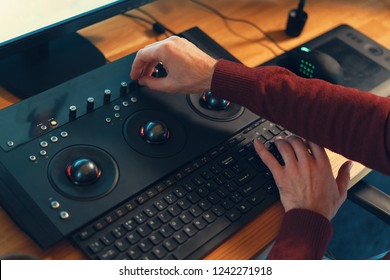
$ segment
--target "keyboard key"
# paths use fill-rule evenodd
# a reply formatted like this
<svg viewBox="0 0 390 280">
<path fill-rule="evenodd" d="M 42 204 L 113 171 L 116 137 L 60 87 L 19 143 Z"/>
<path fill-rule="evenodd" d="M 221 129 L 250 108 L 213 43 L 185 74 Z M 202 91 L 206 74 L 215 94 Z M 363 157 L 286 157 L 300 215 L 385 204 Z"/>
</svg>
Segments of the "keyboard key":
<svg viewBox="0 0 390 280">
<path fill-rule="evenodd" d="M 146 224 L 143 225 L 139 227 L 138 227 L 136 231 L 143 237 L 145 237 L 149 235 L 152 231 L 148 225 Z"/>
<path fill-rule="evenodd" d="M 182 244 L 186 241 L 187 241 L 188 237 L 182 230 L 181 232 L 177 232 L 177 233 L 173 235 L 173 237 L 177 243 Z"/>
<path fill-rule="evenodd" d="M 108 223 L 103 220 L 101 220 L 97 222 L 94 224 L 94 229 L 97 231 L 99 231 L 103 229 L 107 224 Z"/>
<path fill-rule="evenodd" d="M 198 229 L 196 229 L 193 225 L 189 224 L 191 225 L 187 225 L 183 228 L 183 232 L 184 232 L 189 236 L 187 237 L 191 237 L 195 235 L 198 231 Z"/>
<path fill-rule="evenodd" d="M 201 209 L 202 208 L 203 211 L 205 211 L 209 209 L 212 205 L 208 200 L 203 200 L 199 202 L 198 205 Z"/>
<path fill-rule="evenodd" d="M 224 207 L 220 205 L 215 205 L 217 206 L 213 206 L 212 209 L 211 209 L 214 214 L 219 217 L 219 216 L 223 216 L 221 215 L 225 214 L 226 211 Z"/>
<path fill-rule="evenodd" d="M 113 248 L 109 248 L 107 249 L 100 254 L 99 255 L 99 259 L 104 260 L 110 260 L 114 258 L 118 253 L 119 252 L 115 249 Z"/>
<path fill-rule="evenodd" d="M 154 204 L 157 208 L 157 209 L 161 211 L 161 210 L 165 209 L 168 205 L 165 201 L 159 200 L 158 202 L 157 200 Z"/>
<path fill-rule="evenodd" d="M 117 239 L 121 238 L 126 232 L 126 230 L 121 226 L 119 226 L 115 228 L 111 231 L 112 233 L 115 237 Z"/>
<path fill-rule="evenodd" d="M 192 213 L 191 215 L 190 212 L 185 212 L 181 214 L 180 213 L 179 217 L 181 221 L 185 224 L 190 223 L 193 219 Z"/>
<path fill-rule="evenodd" d="M 157 246 L 159 247 L 155 247 L 152 252 L 153 252 L 153 253 L 156 257 L 156 258 L 160 259 L 164 258 L 167 254 L 168 253 L 166 249 L 162 246 Z"/>
<path fill-rule="evenodd" d="M 126 240 L 127 239 L 122 239 L 124 240 L 119 240 L 114 243 L 116 244 L 114 244 L 116 248 L 119 252 L 123 252 L 128 249 L 130 245 Z"/>
<path fill-rule="evenodd" d="M 172 217 L 172 215 L 167 211 L 162 211 L 164 212 L 160 212 L 158 215 L 159 220 L 160 219 L 162 223 L 167 223 Z"/>
<path fill-rule="evenodd" d="M 107 246 L 113 243 L 115 239 L 115 237 L 110 233 L 108 233 L 108 234 L 101 237 L 100 239 L 103 243 L 104 244 Z"/>
<path fill-rule="evenodd" d="M 164 240 L 164 237 L 158 232 L 156 232 L 154 233 L 149 236 L 149 240 L 155 245 L 159 244 L 160 243 Z"/>
<path fill-rule="evenodd" d="M 266 195 L 266 193 L 262 190 L 261 189 L 251 195 L 247 198 L 250 203 L 255 206 L 259 204 L 265 199 Z"/>
<path fill-rule="evenodd" d="M 129 233 L 126 237 L 126 238 L 130 243 L 134 245 L 135 244 L 140 240 L 141 240 L 141 236 L 136 232 L 131 232 L 133 233 Z"/>
<path fill-rule="evenodd" d="M 180 187 L 177 187 L 173 189 L 173 193 L 175 193 L 178 198 L 181 198 L 185 196 L 187 192 L 185 190 L 182 186 L 178 186 Z"/>
<path fill-rule="evenodd" d="M 209 193 L 209 191 L 204 187 L 200 187 L 196 189 L 196 194 L 200 195 L 198 196 L 202 198 L 203 198 L 207 196 Z"/>
<path fill-rule="evenodd" d="M 191 207 L 192 203 L 186 198 L 183 199 L 177 202 L 177 206 L 178 204 L 180 208 L 181 207 L 184 210 L 189 209 L 187 208 Z"/>
<path fill-rule="evenodd" d="M 133 247 L 127 251 L 127 256 L 128 254 L 129 258 L 134 260 L 139 259 L 142 253 L 141 253 L 140 249 L 136 247 Z"/>
<path fill-rule="evenodd" d="M 195 205 L 193 206 L 189 209 L 189 212 L 195 217 L 196 217 L 202 214 L 203 212 L 201 208 L 199 206 Z"/>
<path fill-rule="evenodd" d="M 158 217 L 156 217 L 152 219 L 147 222 L 147 224 L 153 231 L 159 228 L 162 224 L 162 223 Z"/>
<path fill-rule="evenodd" d="M 149 218 L 152 217 L 158 213 L 158 209 L 153 205 L 151 205 L 151 206 L 145 209 L 144 212 Z"/>
<path fill-rule="evenodd" d="M 166 238 L 170 236 L 174 233 L 174 231 L 171 226 L 167 225 L 164 226 L 158 231 Z"/>
<path fill-rule="evenodd" d="M 180 246 L 173 254 L 177 259 L 184 259 L 188 257 L 191 253 L 195 251 L 199 248 L 199 244 L 204 244 L 205 240 L 209 240 L 214 237 L 223 230 L 230 225 L 230 223 L 227 219 L 223 218 L 219 218 L 215 222 L 212 226 L 207 227 L 194 236 L 185 243 Z"/>
<path fill-rule="evenodd" d="M 209 223 L 210 223 L 214 222 L 217 217 L 216 216 L 216 215 L 209 211 L 207 211 L 203 213 L 202 217 Z"/>
<path fill-rule="evenodd" d="M 145 253 L 152 249 L 153 248 L 153 244 L 148 240 L 146 239 L 138 243 L 138 246 L 143 253 Z"/>
<path fill-rule="evenodd" d="M 91 227 L 89 227 L 85 229 L 79 233 L 79 237 L 81 240 L 85 240 L 91 237 L 95 232 L 95 230 Z"/>
<path fill-rule="evenodd" d="M 172 205 L 167 208 L 167 209 L 169 213 L 173 216 L 176 216 L 180 214 L 182 210 L 181 209 L 179 206 L 175 205 Z"/>
<path fill-rule="evenodd" d="M 240 203 L 237 208 L 238 208 L 238 210 L 242 213 L 246 213 L 252 209 L 252 205 L 248 202 L 245 201 L 245 202 Z"/>
<path fill-rule="evenodd" d="M 139 224 L 140 224 L 144 223 L 147 219 L 147 216 L 143 213 L 142 212 L 134 216 L 134 220 Z"/>
<path fill-rule="evenodd" d="M 184 226 L 184 223 L 178 218 L 176 218 L 172 220 L 169 223 L 169 224 L 172 228 L 172 229 L 176 231 L 180 229 Z"/>
<path fill-rule="evenodd" d="M 206 220 L 205 220 L 201 217 L 198 218 L 193 221 L 194 226 L 199 230 L 201 230 L 207 226 L 208 224 Z"/>
<path fill-rule="evenodd" d="M 178 198 L 177 197 L 174 193 L 169 193 L 171 194 L 167 194 L 164 198 L 164 199 L 168 204 L 172 204 L 176 202 Z"/>
<path fill-rule="evenodd" d="M 236 209 L 233 209 L 228 212 L 227 212 L 226 216 L 229 220 L 233 222 L 240 218 L 242 216 L 241 212 Z"/>
<path fill-rule="evenodd" d="M 247 171 L 240 174 L 239 173 L 235 179 L 234 179 L 236 183 L 240 186 L 242 186 L 247 183 L 255 177 L 257 175 L 253 172 L 251 171 Z"/>
<path fill-rule="evenodd" d="M 178 243 L 174 240 L 171 238 L 167 240 L 162 243 L 162 244 L 165 248 L 166 249 L 169 251 L 173 251 L 178 245 Z"/>
<path fill-rule="evenodd" d="M 96 241 L 95 241 L 89 244 L 88 247 L 91 251 L 91 252 L 95 254 L 99 252 L 105 248 L 104 244 L 102 243 L 100 243 L 102 242 L 98 240 Z"/>
</svg>

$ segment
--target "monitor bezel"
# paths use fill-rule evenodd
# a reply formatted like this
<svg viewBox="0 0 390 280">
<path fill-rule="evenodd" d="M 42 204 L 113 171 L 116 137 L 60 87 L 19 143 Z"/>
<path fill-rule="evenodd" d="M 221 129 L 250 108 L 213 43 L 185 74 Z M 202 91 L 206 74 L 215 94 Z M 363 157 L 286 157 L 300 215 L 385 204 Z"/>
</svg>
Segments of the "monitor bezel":
<svg viewBox="0 0 390 280">
<path fill-rule="evenodd" d="M 16 54 L 50 42 L 51 41 L 94 24 L 114 16 L 139 7 L 154 1 L 156 0 L 123 0 L 119 2 L 106 5 L 93 11 L 87 12 L 80 15 L 65 20 L 52 25 L 46 28 L 34 31 L 30 33 L 10 40 L 5 44 L 0 47 L 0 58 L 5 58 L 14 54 Z"/>
</svg>

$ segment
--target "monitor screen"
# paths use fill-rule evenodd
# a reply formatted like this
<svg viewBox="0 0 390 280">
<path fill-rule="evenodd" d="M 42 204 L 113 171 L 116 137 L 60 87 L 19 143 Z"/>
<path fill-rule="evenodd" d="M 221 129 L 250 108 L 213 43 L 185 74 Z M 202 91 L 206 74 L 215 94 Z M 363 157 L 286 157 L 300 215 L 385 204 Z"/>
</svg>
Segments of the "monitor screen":
<svg viewBox="0 0 390 280">
<path fill-rule="evenodd" d="M 19 97 L 25 98 L 38 93 L 95 68 L 105 63 L 105 58 L 90 42 L 76 33 L 76 31 L 110 17 L 138 7 L 153 1 L 152 0 L 35 0 L 0 0 L 0 16 L 3 27 L 0 31 L 0 84 Z"/>
</svg>

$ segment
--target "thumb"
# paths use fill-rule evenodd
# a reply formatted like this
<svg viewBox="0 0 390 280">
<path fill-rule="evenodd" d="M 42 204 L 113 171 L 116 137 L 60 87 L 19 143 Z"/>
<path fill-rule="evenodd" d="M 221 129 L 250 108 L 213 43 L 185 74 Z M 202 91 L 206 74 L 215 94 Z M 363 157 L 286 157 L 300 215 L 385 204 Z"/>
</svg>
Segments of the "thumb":
<svg viewBox="0 0 390 280">
<path fill-rule="evenodd" d="M 338 184 L 339 191 L 342 196 L 346 195 L 347 191 L 347 189 L 350 179 L 350 171 L 352 166 L 352 162 L 350 161 L 346 161 L 340 168 L 338 172 L 338 174 L 336 180 L 337 186 Z"/>
</svg>

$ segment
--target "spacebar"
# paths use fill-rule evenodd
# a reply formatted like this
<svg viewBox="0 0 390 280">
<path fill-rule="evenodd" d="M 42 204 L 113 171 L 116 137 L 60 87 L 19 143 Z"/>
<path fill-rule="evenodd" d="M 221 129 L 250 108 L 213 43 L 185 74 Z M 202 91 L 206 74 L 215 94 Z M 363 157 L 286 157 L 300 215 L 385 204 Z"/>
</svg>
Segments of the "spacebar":
<svg viewBox="0 0 390 280">
<path fill-rule="evenodd" d="M 210 240 L 222 231 L 232 223 L 226 218 L 222 217 L 223 218 L 219 218 L 197 234 L 179 247 L 175 251 L 173 254 L 177 259 L 184 259 L 195 251 L 203 246 L 206 242 Z"/>
</svg>

